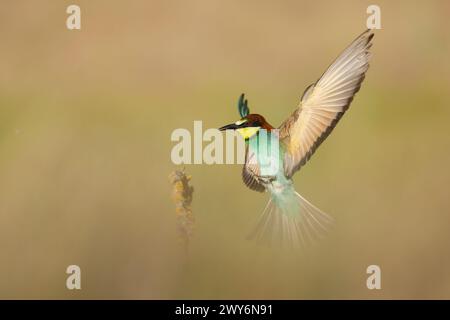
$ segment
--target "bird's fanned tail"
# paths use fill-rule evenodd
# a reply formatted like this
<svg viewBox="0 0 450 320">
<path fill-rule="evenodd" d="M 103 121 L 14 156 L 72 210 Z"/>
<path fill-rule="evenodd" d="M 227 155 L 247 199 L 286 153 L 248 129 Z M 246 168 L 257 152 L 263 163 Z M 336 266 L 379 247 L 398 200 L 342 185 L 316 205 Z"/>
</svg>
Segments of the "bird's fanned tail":
<svg viewBox="0 0 450 320">
<path fill-rule="evenodd" d="M 333 218 L 316 207 L 304 198 L 291 187 L 287 187 L 281 192 L 271 192 L 271 197 L 259 219 L 257 225 L 249 236 L 250 239 L 254 239 L 259 243 L 271 245 L 272 244 L 290 247 L 306 247 L 313 244 L 327 233 L 333 222 Z"/>
</svg>

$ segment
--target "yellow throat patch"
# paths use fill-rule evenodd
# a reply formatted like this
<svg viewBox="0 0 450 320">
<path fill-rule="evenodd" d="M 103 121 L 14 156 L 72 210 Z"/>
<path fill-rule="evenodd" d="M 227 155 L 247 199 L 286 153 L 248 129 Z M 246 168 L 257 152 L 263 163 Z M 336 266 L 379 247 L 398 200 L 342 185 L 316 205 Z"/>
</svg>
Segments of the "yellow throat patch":
<svg viewBox="0 0 450 320">
<path fill-rule="evenodd" d="M 246 128 L 242 128 L 235 130 L 239 132 L 244 139 L 248 139 L 254 135 L 259 131 L 260 127 L 244 127 Z"/>
</svg>

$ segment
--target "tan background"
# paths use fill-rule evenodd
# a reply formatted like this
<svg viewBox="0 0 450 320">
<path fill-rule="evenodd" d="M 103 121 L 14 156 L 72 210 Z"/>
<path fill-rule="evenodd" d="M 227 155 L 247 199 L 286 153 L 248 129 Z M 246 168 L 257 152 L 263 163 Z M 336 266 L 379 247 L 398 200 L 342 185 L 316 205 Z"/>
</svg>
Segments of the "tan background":
<svg viewBox="0 0 450 320">
<path fill-rule="evenodd" d="M 236 101 L 241 91 L 247 93 L 252 111 L 265 115 L 275 126 L 291 113 L 306 86 L 317 79 L 338 53 L 365 28 L 367 6 L 374 1 L 213 1 L 78 1 L 82 11 L 82 31 L 70 31 L 65 28 L 66 8 L 73 1 L 9 1 L 1 4 L 0 22 L 0 298 L 343 298 L 450 298 L 450 199 L 448 195 L 450 154 L 449 105 L 450 66 L 449 1 L 376 1 L 382 8 L 382 30 L 376 32 L 372 64 L 362 88 L 345 117 L 308 164 L 295 177 L 296 187 L 306 198 L 336 218 L 335 228 L 323 243 L 309 252 L 289 253 L 258 247 L 244 239 L 268 198 L 245 188 L 240 179 L 240 166 L 187 166 L 193 176 L 196 229 L 188 257 L 184 255 L 177 241 L 174 210 L 167 176 L 175 167 L 170 160 L 170 134 L 176 127 L 192 128 L 194 120 L 204 120 L 204 127 L 218 127 L 237 119 Z M 82 290 L 76 292 L 65 289 L 65 268 L 70 264 L 79 264 L 82 270 Z M 370 291 L 365 287 L 367 265 L 378 264 L 382 269 L 382 291 Z"/>
</svg>

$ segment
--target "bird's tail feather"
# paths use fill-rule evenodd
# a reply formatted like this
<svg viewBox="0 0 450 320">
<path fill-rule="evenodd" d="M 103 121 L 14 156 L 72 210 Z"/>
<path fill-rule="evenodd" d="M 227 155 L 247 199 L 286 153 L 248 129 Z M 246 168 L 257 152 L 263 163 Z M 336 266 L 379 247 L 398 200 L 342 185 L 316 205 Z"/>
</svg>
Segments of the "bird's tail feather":
<svg viewBox="0 0 450 320">
<path fill-rule="evenodd" d="M 250 239 L 256 239 L 258 243 L 273 244 L 294 247 L 306 247 L 315 243 L 326 234 L 333 222 L 333 218 L 316 207 L 304 198 L 292 188 L 289 188 L 281 193 L 273 193 L 262 214 L 255 228 L 249 236 Z"/>
</svg>

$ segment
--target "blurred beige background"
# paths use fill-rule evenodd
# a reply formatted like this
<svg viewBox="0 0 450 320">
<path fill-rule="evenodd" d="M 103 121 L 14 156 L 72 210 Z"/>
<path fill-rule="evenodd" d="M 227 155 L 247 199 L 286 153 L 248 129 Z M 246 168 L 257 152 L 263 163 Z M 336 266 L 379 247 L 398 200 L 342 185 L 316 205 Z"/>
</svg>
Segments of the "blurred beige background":
<svg viewBox="0 0 450 320">
<path fill-rule="evenodd" d="M 450 298 L 450 199 L 448 195 L 450 154 L 449 103 L 450 68 L 449 1 L 375 1 L 199 1 L 4 1 L 0 15 L 0 298 L 117 298 L 121 299 L 214 298 L 336 299 L 423 298 Z M 382 29 L 376 32 L 371 67 L 361 90 L 337 128 L 295 178 L 296 189 L 309 200 L 336 218 L 336 226 L 324 243 L 307 252 L 291 253 L 256 246 L 244 238 L 267 202 L 267 196 L 250 191 L 241 182 L 239 165 L 187 166 L 195 188 L 193 207 L 196 218 L 195 233 L 186 256 L 177 241 L 175 213 L 167 176 L 175 167 L 170 160 L 170 133 L 176 128 L 192 128 L 194 120 L 204 120 L 204 127 L 218 127 L 237 119 L 236 101 L 241 91 L 247 94 L 252 112 L 262 113 L 276 126 L 292 112 L 307 85 L 316 80 L 342 49 L 365 29 L 367 5 L 375 3 L 382 9 Z M 76 2 L 82 9 L 82 31 L 66 30 L 66 6 Z M 66 290 L 66 269 L 69 264 L 78 264 L 82 271 L 82 291 Z M 366 268 L 373 263 L 382 266 L 382 290 L 366 289 Z"/>
</svg>

